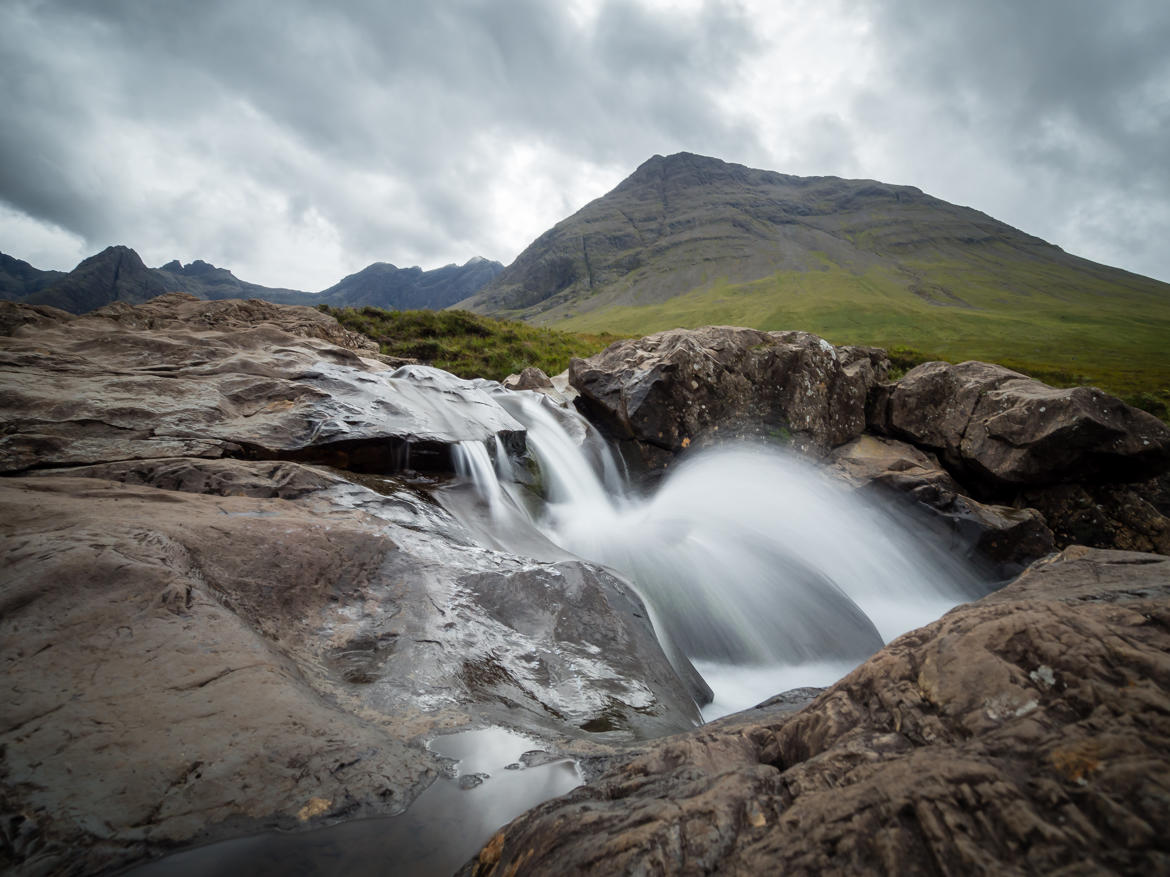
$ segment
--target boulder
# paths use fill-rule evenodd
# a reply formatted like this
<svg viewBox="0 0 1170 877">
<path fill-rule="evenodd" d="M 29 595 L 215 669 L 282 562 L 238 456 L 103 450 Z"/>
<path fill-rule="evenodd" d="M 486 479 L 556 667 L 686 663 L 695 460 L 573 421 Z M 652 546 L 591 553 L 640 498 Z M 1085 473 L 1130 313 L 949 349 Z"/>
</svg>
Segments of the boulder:
<svg viewBox="0 0 1170 877">
<path fill-rule="evenodd" d="M 1073 544 L 1170 554 L 1170 520 L 1164 507 L 1160 508 L 1159 496 L 1169 478 L 1163 476 L 1157 481 L 1133 484 L 1069 484 L 1030 488 L 1021 491 L 1015 502 L 1039 509 L 1052 528 L 1058 545 L 1062 547 Z"/>
<path fill-rule="evenodd" d="M 498 832 L 460 874 L 616 874 L 1163 873 L 1170 865 L 1165 829 L 1170 818 L 1170 557 L 1072 547 L 1053 559 L 1037 562 L 1008 587 L 899 638 L 795 714 L 762 708 L 626 753 L 583 787 L 537 807 Z"/>
<path fill-rule="evenodd" d="M 547 374 L 537 367 L 526 367 L 518 374 L 509 375 L 502 383 L 504 387 L 514 390 L 536 390 L 553 389 L 553 383 Z"/>
<path fill-rule="evenodd" d="M 120 302 L 79 318 L 18 306 L 11 321 L 25 321 L 0 340 L 0 391 L 4 411 L 0 447 L 0 471 L 173 456 L 276 458 L 327 461 L 353 470 L 387 472 L 406 467 L 450 469 L 449 444 L 459 441 L 483 441 L 498 436 L 513 450 L 523 449 L 523 428 L 478 385 L 420 365 L 394 369 L 376 356 L 376 346 L 316 310 L 257 301 L 203 301 L 174 293 L 135 307 Z"/>
<path fill-rule="evenodd" d="M 673 330 L 618 342 L 588 359 L 573 359 L 569 371 L 570 384 L 580 393 L 574 404 L 612 438 L 633 444 L 637 457 L 650 468 L 661 468 L 681 451 L 735 438 L 785 442 L 804 453 L 819 455 L 860 435 L 865 426 L 865 402 L 868 389 L 884 375 L 885 360 L 868 349 L 838 349 L 816 336 L 801 332 L 764 332 L 751 329 L 717 326 L 691 330 Z"/>
<path fill-rule="evenodd" d="M 1022 485 L 1045 485 L 1071 481 L 1135 481 L 1153 477 L 1170 466 L 1170 428 L 1154 417 L 1093 387 L 1055 388 L 1000 366 L 980 362 L 950 363 L 932 362 L 915 367 L 896 383 L 875 393 L 869 409 L 870 425 L 875 431 L 897 437 L 939 454 L 944 465 L 965 482 L 976 482 L 988 493 L 1000 493 Z"/>
<path fill-rule="evenodd" d="M 639 598 L 613 574 L 579 561 L 544 563 L 479 548 L 454 520 L 410 485 L 381 477 L 377 492 L 320 469 L 290 462 L 166 459 L 112 463 L 71 471 L 49 470 L 0 480 L 0 564 L 0 652 L 5 667 L 0 752 L 0 791 L 5 829 L 0 865 L 4 872 L 80 874 L 112 869 L 180 845 L 258 831 L 401 811 L 443 768 L 423 747 L 426 739 L 447 728 L 504 725 L 556 740 L 605 728 L 607 739 L 633 739 L 692 728 L 699 713 L 659 647 Z"/>
<path fill-rule="evenodd" d="M 964 494 L 963 489 L 938 463 L 934 457 L 904 442 L 866 434 L 834 450 L 826 460 L 830 471 L 860 490 L 879 494 L 884 505 L 908 499 L 919 513 L 913 525 L 936 533 L 940 540 L 984 566 L 990 565 L 992 574 L 1003 580 L 1018 574 L 1025 566 L 1055 550 L 1055 539 L 1042 514 L 1034 508 L 982 503 Z"/>
</svg>

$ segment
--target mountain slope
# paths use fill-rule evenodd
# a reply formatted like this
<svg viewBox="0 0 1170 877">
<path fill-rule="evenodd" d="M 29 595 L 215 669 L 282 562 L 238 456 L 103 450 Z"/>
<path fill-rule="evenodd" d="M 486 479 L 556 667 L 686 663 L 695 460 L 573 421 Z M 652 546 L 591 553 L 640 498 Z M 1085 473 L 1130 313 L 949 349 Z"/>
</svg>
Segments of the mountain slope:
<svg viewBox="0 0 1170 877">
<path fill-rule="evenodd" d="M 0 254 L 0 298 L 54 306 L 78 314 L 118 301 L 138 304 L 165 292 L 183 291 L 203 299 L 256 298 L 286 304 L 348 306 L 371 306 L 387 309 L 442 309 L 477 291 L 504 267 L 499 263 L 476 257 L 461 266 L 450 265 L 427 272 L 418 267 L 401 269 L 386 263 L 376 263 L 320 293 L 265 287 L 237 279 L 231 271 L 197 260 L 184 266 L 177 259 L 157 269 L 148 268 L 134 250 L 124 246 L 113 246 L 84 260 L 71 273 L 41 271 L 22 261 Z"/>
<path fill-rule="evenodd" d="M 83 313 L 116 301 L 139 304 L 166 292 L 177 290 L 168 287 L 164 277 L 146 266 L 135 251 L 125 246 L 113 246 L 82 261 L 75 269 L 43 289 L 26 297 L 25 301 L 31 304 L 51 305 L 74 313 Z"/>
<path fill-rule="evenodd" d="M 473 294 L 493 279 L 504 268 L 500 263 L 476 257 L 461 266 L 449 265 L 427 272 L 418 267 L 400 268 L 385 262 L 374 263 L 361 271 L 343 278 L 340 282 L 322 292 L 322 301 L 336 307 L 359 306 L 372 306 L 397 310 L 445 308 Z"/>
<path fill-rule="evenodd" d="M 1170 338 L 1170 285 L 1084 260 L 972 209 L 949 204 L 912 187 L 829 177 L 804 178 L 757 170 L 685 153 L 650 159 L 613 190 L 543 234 L 488 286 L 459 305 L 479 312 L 572 329 L 637 334 L 673 327 L 725 323 L 768 329 L 805 329 L 840 343 L 909 345 L 952 358 L 983 358 L 1031 366 L 1035 371 L 1110 380 L 1117 387 L 1170 384 L 1166 338 Z"/>
<path fill-rule="evenodd" d="M 65 276 L 65 272 L 41 270 L 24 261 L 0 252 L 0 299 L 18 300 L 37 292 Z"/>
</svg>

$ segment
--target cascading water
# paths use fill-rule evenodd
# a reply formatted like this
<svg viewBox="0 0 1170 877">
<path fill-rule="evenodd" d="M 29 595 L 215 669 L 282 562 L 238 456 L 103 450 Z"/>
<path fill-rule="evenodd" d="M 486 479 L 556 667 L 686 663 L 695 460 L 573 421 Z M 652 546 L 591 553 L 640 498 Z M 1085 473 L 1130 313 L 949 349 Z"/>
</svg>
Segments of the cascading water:
<svg viewBox="0 0 1170 877">
<path fill-rule="evenodd" d="M 500 446 L 493 465 L 485 445 L 457 449 L 460 466 L 490 510 L 492 543 L 497 547 L 548 557 L 550 547 L 612 567 L 634 582 L 645 601 L 667 654 L 678 667 L 682 655 L 691 661 L 715 691 L 715 701 L 705 712 L 709 717 L 749 706 L 788 687 L 829 684 L 898 634 L 931 621 L 956 604 L 981 595 L 988 588 L 967 564 L 916 538 L 898 516 L 872 506 L 807 463 L 773 447 L 739 446 L 699 453 L 669 474 L 651 497 L 630 494 L 610 452 L 587 420 L 541 395 L 498 390 L 494 398 L 527 430 L 527 444 L 537 465 L 543 503 L 531 503 L 531 491 Z"/>
</svg>

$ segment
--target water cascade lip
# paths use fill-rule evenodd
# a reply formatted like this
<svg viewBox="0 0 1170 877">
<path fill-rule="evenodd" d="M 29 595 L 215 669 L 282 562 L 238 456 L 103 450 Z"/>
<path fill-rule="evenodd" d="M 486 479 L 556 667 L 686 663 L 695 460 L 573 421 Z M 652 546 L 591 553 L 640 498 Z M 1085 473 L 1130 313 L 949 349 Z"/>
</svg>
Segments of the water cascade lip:
<svg viewBox="0 0 1170 877">
<path fill-rule="evenodd" d="M 525 554 L 538 533 L 548 545 L 612 568 L 630 580 L 644 600 L 666 654 L 683 674 L 681 656 L 698 665 L 715 689 L 715 703 L 707 717 L 752 705 L 780 691 L 774 686 L 794 681 L 793 668 L 806 667 L 809 674 L 799 685 L 828 684 L 902 632 L 933 621 L 955 605 L 986 593 L 987 585 L 968 563 L 919 538 L 900 516 L 871 503 L 802 459 L 778 447 L 739 444 L 698 452 L 671 471 L 650 497 L 633 496 L 606 444 L 582 416 L 536 393 L 499 390 L 492 395 L 525 429 L 542 502 L 532 503 L 532 488 L 516 479 L 523 466 L 498 450 L 493 464 L 486 446 L 464 447 L 463 471 L 489 510 L 492 546 Z"/>
</svg>

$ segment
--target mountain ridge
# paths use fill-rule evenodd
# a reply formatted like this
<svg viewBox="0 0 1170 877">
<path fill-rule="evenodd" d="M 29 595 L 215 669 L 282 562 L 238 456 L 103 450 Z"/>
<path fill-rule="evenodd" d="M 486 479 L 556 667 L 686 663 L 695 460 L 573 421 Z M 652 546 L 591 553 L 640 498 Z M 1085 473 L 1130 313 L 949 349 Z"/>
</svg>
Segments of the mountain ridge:
<svg viewBox="0 0 1170 877">
<path fill-rule="evenodd" d="M 912 348 L 945 360 L 978 359 L 1005 363 L 1058 382 L 1104 382 L 1124 390 L 1170 387 L 1170 284 L 1086 260 L 970 207 L 951 204 L 910 186 L 835 177 L 796 177 L 687 153 L 649 158 L 615 188 L 544 232 L 486 287 L 456 305 L 476 312 L 569 330 L 637 335 L 673 328 L 723 324 L 770 330 L 805 329 L 837 343 Z"/>
<path fill-rule="evenodd" d="M 73 313 L 83 313 L 117 301 L 139 304 L 166 292 L 186 292 L 202 299 L 257 298 L 283 304 L 313 305 L 324 304 L 340 307 L 371 306 L 394 310 L 415 309 L 442 309 L 474 292 L 503 268 L 503 264 L 474 256 L 463 265 L 449 265 L 427 271 L 417 267 L 399 268 L 389 263 L 375 263 L 320 292 L 272 288 L 240 280 L 229 270 L 198 259 L 185 265 L 175 259 L 158 268 L 148 268 L 135 250 L 124 245 L 114 245 L 81 261 L 71 272 L 45 271 L 0 252 L 0 299 L 54 306 Z"/>
</svg>

